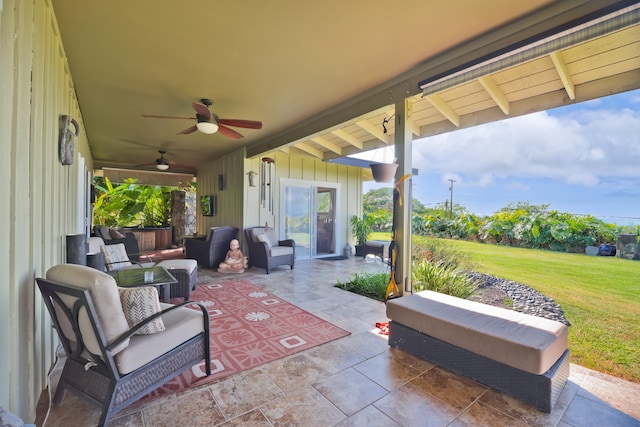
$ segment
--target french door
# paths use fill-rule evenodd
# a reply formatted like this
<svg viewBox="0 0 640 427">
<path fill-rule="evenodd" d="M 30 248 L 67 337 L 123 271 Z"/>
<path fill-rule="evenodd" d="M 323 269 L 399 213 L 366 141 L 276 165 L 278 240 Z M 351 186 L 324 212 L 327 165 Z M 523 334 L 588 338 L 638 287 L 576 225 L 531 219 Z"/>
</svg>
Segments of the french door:
<svg viewBox="0 0 640 427">
<path fill-rule="evenodd" d="M 285 238 L 292 238 L 296 243 L 296 257 L 300 259 L 318 257 L 336 254 L 338 247 L 336 227 L 336 216 L 339 185 L 329 183 L 316 183 L 288 180 L 283 182 L 281 187 L 282 203 L 281 230 L 284 230 Z"/>
</svg>

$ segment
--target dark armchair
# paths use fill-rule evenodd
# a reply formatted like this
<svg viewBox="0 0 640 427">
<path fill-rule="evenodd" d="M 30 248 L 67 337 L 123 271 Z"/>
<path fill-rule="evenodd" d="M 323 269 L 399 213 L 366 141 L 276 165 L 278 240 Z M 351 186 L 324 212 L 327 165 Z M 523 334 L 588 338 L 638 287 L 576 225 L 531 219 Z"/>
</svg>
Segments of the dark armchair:
<svg viewBox="0 0 640 427">
<path fill-rule="evenodd" d="M 69 390 L 100 406 L 102 410 L 98 426 L 105 426 L 112 415 L 189 368 L 203 362 L 206 374 L 210 376 L 210 343 L 208 310 L 198 303 L 198 309 L 183 307 L 186 303 L 178 305 L 161 304 L 157 303 L 157 293 L 151 294 L 159 311 L 145 318 L 134 326 L 130 327 L 131 317 L 140 311 L 141 304 L 132 304 L 131 309 L 123 306 L 119 289 L 112 276 L 89 267 L 71 264 L 62 264 L 47 270 L 46 279 L 38 278 L 37 283 L 66 354 L 64 365 L 53 400 L 53 405 L 58 405 L 64 396 L 64 391 Z"/>
<path fill-rule="evenodd" d="M 191 238 L 185 239 L 186 251 L 186 258 L 194 259 L 203 267 L 211 269 L 217 268 L 222 261 L 224 260 L 229 249 L 231 240 L 237 239 L 238 232 L 238 228 L 230 226 L 223 226 L 219 227 L 212 227 L 206 237 L 198 238 Z"/>
<path fill-rule="evenodd" d="M 295 253 L 295 243 L 293 239 L 278 240 L 274 229 L 270 228 L 266 231 L 264 227 L 253 227 L 245 229 L 246 242 L 249 249 L 249 267 L 253 266 L 265 268 L 268 275 L 272 268 L 281 265 L 290 265 L 291 269 L 294 269 Z"/>
</svg>

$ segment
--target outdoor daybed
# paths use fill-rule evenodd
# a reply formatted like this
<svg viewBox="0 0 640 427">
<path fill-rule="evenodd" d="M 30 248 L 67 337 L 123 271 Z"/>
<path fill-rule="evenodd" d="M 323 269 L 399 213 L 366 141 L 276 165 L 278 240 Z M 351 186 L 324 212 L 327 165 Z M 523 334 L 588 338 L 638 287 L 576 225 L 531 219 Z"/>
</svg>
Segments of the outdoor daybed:
<svg viewBox="0 0 640 427">
<path fill-rule="evenodd" d="M 528 403 L 545 412 L 550 412 L 569 376 L 569 351 L 567 347 L 568 328 L 564 324 L 551 320 L 430 291 L 424 291 L 411 295 L 389 300 L 386 308 L 389 321 L 389 345 L 404 350 L 485 385 L 513 396 Z"/>
</svg>

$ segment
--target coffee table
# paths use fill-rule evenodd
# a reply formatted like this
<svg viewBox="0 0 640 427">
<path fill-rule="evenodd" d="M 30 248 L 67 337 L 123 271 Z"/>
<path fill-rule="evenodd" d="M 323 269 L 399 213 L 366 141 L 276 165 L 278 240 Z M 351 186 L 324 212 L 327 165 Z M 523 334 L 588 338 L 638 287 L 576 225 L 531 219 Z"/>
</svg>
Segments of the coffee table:
<svg viewBox="0 0 640 427">
<path fill-rule="evenodd" d="M 154 286 L 158 289 L 161 302 L 169 303 L 170 299 L 171 284 L 177 284 L 178 280 L 163 267 L 153 266 L 155 267 L 132 268 L 110 271 L 106 272 L 115 278 L 118 287 L 125 287 Z M 145 273 L 153 272 L 153 279 L 149 281 L 145 281 Z"/>
</svg>

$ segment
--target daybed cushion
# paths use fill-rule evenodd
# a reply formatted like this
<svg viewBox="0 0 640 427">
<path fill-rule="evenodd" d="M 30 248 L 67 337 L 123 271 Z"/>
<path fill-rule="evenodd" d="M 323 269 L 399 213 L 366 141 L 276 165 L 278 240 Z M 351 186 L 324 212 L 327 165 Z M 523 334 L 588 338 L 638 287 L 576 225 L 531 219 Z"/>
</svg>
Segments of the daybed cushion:
<svg viewBox="0 0 640 427">
<path fill-rule="evenodd" d="M 61 264 L 50 268 L 46 274 L 47 279 L 65 284 L 76 286 L 90 291 L 97 315 L 108 343 L 110 343 L 129 329 L 121 304 L 117 286 L 114 278 L 105 273 L 87 266 L 72 264 Z M 84 307 L 79 315 L 80 329 L 87 349 L 96 355 L 101 353 L 98 341 L 95 336 L 89 319 Z M 68 338 L 74 337 L 71 326 L 65 319 L 65 315 L 60 316 L 62 330 Z M 126 340 L 112 350 L 114 354 L 124 349 L 130 341 Z M 67 296 L 61 296 L 65 304 L 71 307 L 74 299 Z"/>
<path fill-rule="evenodd" d="M 545 373 L 562 355 L 567 348 L 568 328 L 562 323 L 514 311 L 430 291 L 423 291 L 415 294 L 387 301 L 386 309 L 387 317 L 398 323 L 445 342 L 516 368 L 539 375 Z"/>
<path fill-rule="evenodd" d="M 118 370 L 122 376 L 148 363 L 200 333 L 204 330 L 203 314 L 201 310 L 195 310 L 185 307 L 180 307 L 162 315 L 165 331 L 159 334 L 145 335 L 134 335 L 130 340 L 129 346 L 115 357 Z M 172 305 L 160 303 L 162 310 Z"/>
<path fill-rule="evenodd" d="M 141 286 L 143 287 L 125 288 L 119 287 L 118 289 L 125 317 L 130 328 L 136 325 L 152 315 L 161 311 L 157 288 L 150 286 Z M 161 317 L 160 317 L 141 327 L 136 333 L 139 334 L 152 334 L 164 331 L 165 327 Z"/>
</svg>

